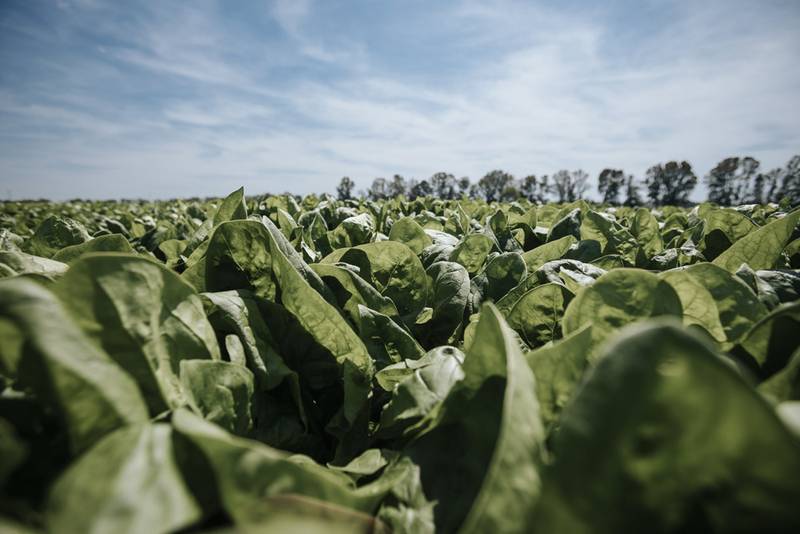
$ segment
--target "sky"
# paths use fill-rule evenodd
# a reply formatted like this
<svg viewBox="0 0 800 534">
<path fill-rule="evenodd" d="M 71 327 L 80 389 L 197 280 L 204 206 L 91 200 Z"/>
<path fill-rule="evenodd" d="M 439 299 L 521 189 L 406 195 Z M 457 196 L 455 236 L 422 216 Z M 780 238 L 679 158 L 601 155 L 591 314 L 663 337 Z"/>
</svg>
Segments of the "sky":
<svg viewBox="0 0 800 534">
<path fill-rule="evenodd" d="M 594 179 L 604 167 L 620 168 L 641 178 L 650 165 L 674 159 L 690 161 L 700 177 L 723 158 L 735 155 L 756 157 L 766 169 L 784 165 L 800 148 L 800 3 L 796 0 L 619 1 L 413 0 L 194 0 L 190 1 L 4 0 L 0 2 L 0 198 L 163 198 L 223 195 L 243 185 L 248 194 L 332 192 L 345 174 L 365 189 L 376 176 L 424 179 L 441 170 L 476 180 L 492 169 L 503 169 L 517 176 L 551 174 L 560 169 L 585 169 Z"/>
</svg>

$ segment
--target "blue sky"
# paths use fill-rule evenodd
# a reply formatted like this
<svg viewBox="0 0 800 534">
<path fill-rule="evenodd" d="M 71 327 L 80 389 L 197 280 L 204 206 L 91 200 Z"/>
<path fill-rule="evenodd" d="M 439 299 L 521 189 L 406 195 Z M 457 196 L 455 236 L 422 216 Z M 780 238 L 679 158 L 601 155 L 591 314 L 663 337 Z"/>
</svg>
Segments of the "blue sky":
<svg viewBox="0 0 800 534">
<path fill-rule="evenodd" d="M 360 0 L 194 1 L 2 0 L 0 7 L 0 197 L 92 198 L 202 196 L 223 194 L 243 184 L 248 192 L 332 192 L 341 175 L 350 175 L 363 188 L 376 176 L 427 177 L 441 170 L 474 179 L 497 167 L 519 176 L 582 168 L 593 176 L 609 165 L 641 176 L 650 165 L 671 159 L 688 159 L 700 175 L 728 155 L 751 155 L 768 168 L 780 166 L 800 150 L 800 1 L 588 1 Z"/>
</svg>

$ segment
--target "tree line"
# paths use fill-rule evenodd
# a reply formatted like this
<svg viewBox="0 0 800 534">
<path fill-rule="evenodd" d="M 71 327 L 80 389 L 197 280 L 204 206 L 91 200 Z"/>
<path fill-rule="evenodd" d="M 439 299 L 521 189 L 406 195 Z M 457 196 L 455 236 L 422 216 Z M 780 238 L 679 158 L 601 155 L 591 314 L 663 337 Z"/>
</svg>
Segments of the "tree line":
<svg viewBox="0 0 800 534">
<path fill-rule="evenodd" d="M 529 175 L 519 179 L 502 170 L 493 170 L 474 183 L 467 177 L 456 178 L 453 174 L 439 171 L 426 180 L 408 179 L 396 174 L 390 180 L 382 177 L 375 178 L 367 190 L 359 191 L 358 196 L 376 200 L 403 195 L 412 200 L 419 197 L 430 196 L 445 200 L 459 199 L 465 197 L 488 201 L 512 201 L 525 198 L 534 203 L 557 202 L 570 202 L 583 198 L 590 189 L 589 174 L 581 170 L 561 170 L 550 175 Z M 792 206 L 800 205 L 800 155 L 791 158 L 785 166 L 766 171 L 761 170 L 759 161 L 751 157 L 730 157 L 721 161 L 703 177 L 708 190 L 708 200 L 723 206 L 772 202 L 782 202 Z M 685 161 L 671 161 L 649 167 L 643 179 L 638 179 L 620 169 L 606 168 L 599 173 L 597 187 L 601 202 L 611 205 L 637 206 L 686 205 L 699 180 L 691 165 Z M 348 177 L 343 177 L 336 189 L 340 200 L 354 198 L 355 183 Z"/>
</svg>

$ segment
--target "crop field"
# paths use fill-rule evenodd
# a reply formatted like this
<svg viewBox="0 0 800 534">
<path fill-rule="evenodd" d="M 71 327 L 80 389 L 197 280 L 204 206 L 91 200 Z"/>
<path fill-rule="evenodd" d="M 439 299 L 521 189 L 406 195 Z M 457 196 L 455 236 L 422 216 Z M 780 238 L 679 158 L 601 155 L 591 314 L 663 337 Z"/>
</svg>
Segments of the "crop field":
<svg viewBox="0 0 800 534">
<path fill-rule="evenodd" d="M 219 200 L 22 202 L 0 203 L 0 532 L 105 533 L 213 532 L 340 533 L 573 533 L 800 532 L 800 211 L 779 204 L 647 208 L 615 207 L 580 200 L 566 204 L 433 199 L 338 200 L 326 195 L 245 197 L 242 188 Z"/>
</svg>

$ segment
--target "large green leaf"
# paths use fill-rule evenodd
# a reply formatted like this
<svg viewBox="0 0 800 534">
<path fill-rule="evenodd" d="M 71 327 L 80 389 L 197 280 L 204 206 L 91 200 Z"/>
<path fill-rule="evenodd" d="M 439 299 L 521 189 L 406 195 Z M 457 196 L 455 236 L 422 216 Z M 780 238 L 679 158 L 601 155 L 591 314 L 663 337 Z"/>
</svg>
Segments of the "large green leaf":
<svg viewBox="0 0 800 534">
<path fill-rule="evenodd" d="M 377 436 L 381 438 L 398 437 L 409 427 L 427 415 L 432 408 L 444 400 L 453 386 L 464 377 L 462 366 L 465 355 L 452 347 L 440 347 L 429 352 L 417 360 L 409 360 L 387 367 L 377 374 L 376 379 L 382 387 L 392 391 L 392 396 L 381 413 L 380 426 Z"/>
<path fill-rule="evenodd" d="M 555 461 L 545 475 L 544 491 L 536 518 L 536 532 L 791 532 L 800 528 L 796 505 L 800 496 L 800 479 L 787 474 L 800 472 L 800 445 L 769 406 L 727 362 L 717 356 L 705 340 L 673 322 L 662 322 L 631 327 L 605 348 L 605 354 L 564 414 L 554 445 Z"/>
<path fill-rule="evenodd" d="M 563 339 L 529 352 L 525 355 L 529 365 L 533 371 L 536 381 L 536 392 L 541 412 L 542 422 L 548 429 L 555 425 L 561 412 L 571 399 L 579 383 L 588 364 L 588 359 L 592 345 L 591 325 L 587 325 L 581 329 Z"/>
<path fill-rule="evenodd" d="M 360 269 L 360 275 L 374 286 L 382 296 L 391 298 L 401 316 L 413 317 L 421 311 L 427 301 L 428 283 L 425 271 L 419 259 L 412 250 L 402 243 L 391 241 L 382 241 L 339 250 L 323 259 L 321 263 L 334 263 L 340 261 L 354 265 Z"/>
<path fill-rule="evenodd" d="M 213 329 L 207 321 L 201 300 L 193 288 L 164 266 L 142 257 L 111 253 L 87 254 L 76 261 L 54 287 L 54 291 L 88 337 L 101 347 L 137 381 L 153 414 L 182 405 L 186 402 L 178 377 L 180 361 L 186 359 L 220 359 L 219 349 Z"/>
<path fill-rule="evenodd" d="M 111 433 L 72 464 L 53 486 L 48 499 L 45 518 L 49 531 L 80 534 L 171 532 L 191 524 L 201 518 L 202 510 L 187 486 L 178 466 L 173 441 L 173 431 L 170 425 L 162 423 L 128 426 Z"/>
<path fill-rule="evenodd" d="M 650 257 L 661 252 L 664 247 L 663 241 L 659 230 L 658 221 L 648 208 L 638 208 L 635 213 L 630 225 L 630 234 L 636 239 L 647 256 Z"/>
<path fill-rule="evenodd" d="M 390 317 L 367 307 L 359 305 L 357 310 L 358 314 L 356 321 L 360 337 L 367 348 L 369 353 L 374 360 L 378 369 L 405 359 L 415 359 L 423 356 L 425 351 L 411 334 Z"/>
<path fill-rule="evenodd" d="M 757 321 L 768 312 L 751 290 L 743 283 L 726 270 L 709 263 L 701 263 L 695 265 L 666 271 L 658 276 L 670 284 L 679 296 L 683 309 L 685 325 L 700 325 L 717 341 L 725 348 L 729 348 L 743 337 L 753 325 Z"/>
<path fill-rule="evenodd" d="M 388 236 L 390 240 L 402 242 L 408 246 L 415 254 L 419 255 L 424 248 L 432 244 L 431 238 L 427 235 L 422 227 L 413 219 L 409 217 L 405 217 L 398 220 L 393 224 Z"/>
<path fill-rule="evenodd" d="M 449 261 L 458 263 L 465 267 L 470 274 L 474 274 L 478 272 L 486 261 L 487 257 L 493 246 L 493 240 L 484 234 L 470 234 L 463 237 L 461 241 L 450 254 Z"/>
<path fill-rule="evenodd" d="M 72 320 L 56 297 L 34 282 L 24 279 L 0 280 L 0 323 L 5 322 L 17 332 L 22 341 L 19 367 L 20 381 L 33 389 L 42 400 L 52 404 L 65 423 L 73 452 L 78 453 L 90 446 L 104 435 L 122 426 L 148 420 L 146 405 L 133 380 L 100 349 L 89 340 Z"/>
<path fill-rule="evenodd" d="M 17 251 L 0 251 L 0 266 L 6 274 L 0 274 L 0 278 L 22 274 L 30 274 L 41 275 L 52 280 L 56 279 L 65 273 L 69 267 L 65 264 L 58 261 Z"/>
<path fill-rule="evenodd" d="M 250 431 L 252 422 L 250 405 L 254 391 L 254 383 L 253 374 L 244 366 L 229 362 L 213 360 L 181 360 L 180 365 L 180 379 L 191 405 L 195 406 L 203 415 L 208 420 L 235 434 L 244 435 Z"/>
<path fill-rule="evenodd" d="M 800 219 L 800 209 L 793 212 L 758 229 L 749 233 L 744 237 L 737 241 L 724 252 L 715 258 L 713 263 L 733 273 L 737 271 L 743 263 L 747 263 L 753 270 L 774 268 Z"/>
<path fill-rule="evenodd" d="M 331 429 L 335 435 L 341 437 L 357 424 L 365 426 L 366 422 L 364 418 L 374 366 L 373 362 L 363 342 L 334 307 L 310 286 L 279 249 L 275 241 L 270 241 L 271 253 L 274 263 L 274 272 L 280 286 L 282 303 L 285 308 L 321 346 L 328 350 L 341 369 L 344 391 L 341 413 L 344 421 L 334 424 Z"/>
<path fill-rule="evenodd" d="M 30 240 L 25 243 L 24 250 L 34 255 L 51 258 L 56 252 L 65 247 L 90 241 L 91 237 L 84 226 L 79 222 L 69 218 L 52 215 L 39 224 Z"/>
<path fill-rule="evenodd" d="M 245 290 L 211 293 L 202 293 L 202 297 L 206 302 L 208 317 L 216 332 L 225 336 L 234 335 L 240 340 L 247 368 L 253 373 L 258 388 L 267 390 L 275 388 L 287 377 L 292 377 L 296 382 L 296 375 L 286 364 L 276 349 L 276 344 L 265 321 L 264 314 L 260 308 L 258 297 Z"/>
<path fill-rule="evenodd" d="M 553 283 L 548 283 L 535 287 L 520 297 L 507 314 L 508 324 L 519 333 L 523 340 L 531 347 L 538 347 L 561 337 L 561 326 L 564 310 L 572 297 L 571 293 L 564 285 Z"/>
<path fill-rule="evenodd" d="M 309 460 L 295 459 L 288 454 L 251 440 L 237 437 L 185 410 L 178 410 L 173 417 L 173 424 L 177 432 L 190 443 L 204 459 L 210 472 L 203 476 L 198 476 L 198 484 L 216 484 L 221 505 L 238 526 L 260 522 L 268 511 L 263 508 L 263 499 L 281 495 L 300 495 L 319 499 L 334 504 L 366 512 L 373 512 L 380 500 L 381 496 L 358 494 L 348 477 L 327 469 Z"/>
<path fill-rule="evenodd" d="M 310 266 L 322 279 L 328 286 L 336 298 L 337 303 L 341 309 L 345 310 L 353 321 L 357 321 L 359 314 L 359 306 L 365 306 L 375 310 L 382 314 L 394 317 L 398 316 L 398 311 L 393 301 L 389 298 L 382 295 L 353 269 L 346 267 L 347 264 L 339 265 L 318 263 Z"/>
<path fill-rule="evenodd" d="M 61 249 L 53 255 L 53 260 L 69 264 L 85 254 L 95 252 L 108 252 L 131 253 L 135 252 L 126 238 L 120 234 L 111 234 L 97 237 L 89 241 L 79 244 L 68 246 Z"/>
<path fill-rule="evenodd" d="M 544 431 L 539 417 L 534 378 L 518 347 L 511 330 L 493 305 L 487 304 L 483 307 L 473 342 L 467 354 L 463 368 L 465 376 L 452 390 L 440 407 L 420 424 L 428 429 L 407 448 L 410 456 L 420 465 L 426 494 L 439 502 L 434 512 L 438 532 L 528 532 L 531 513 L 540 492 L 539 468 L 541 447 Z"/>
<path fill-rule="evenodd" d="M 566 236 L 542 245 L 524 253 L 523 258 L 527 266 L 529 272 L 533 272 L 547 262 L 560 259 L 564 256 L 569 248 L 578 241 L 575 237 L 571 235 Z"/>
<path fill-rule="evenodd" d="M 602 276 L 592 285 L 581 289 L 565 310 L 562 326 L 564 336 L 571 334 L 588 324 L 593 324 L 592 337 L 595 345 L 605 339 L 616 329 L 636 321 L 656 316 L 667 315 L 682 316 L 683 311 L 680 299 L 669 283 L 646 271 L 639 269 L 621 268 L 612 270 Z"/>
</svg>

